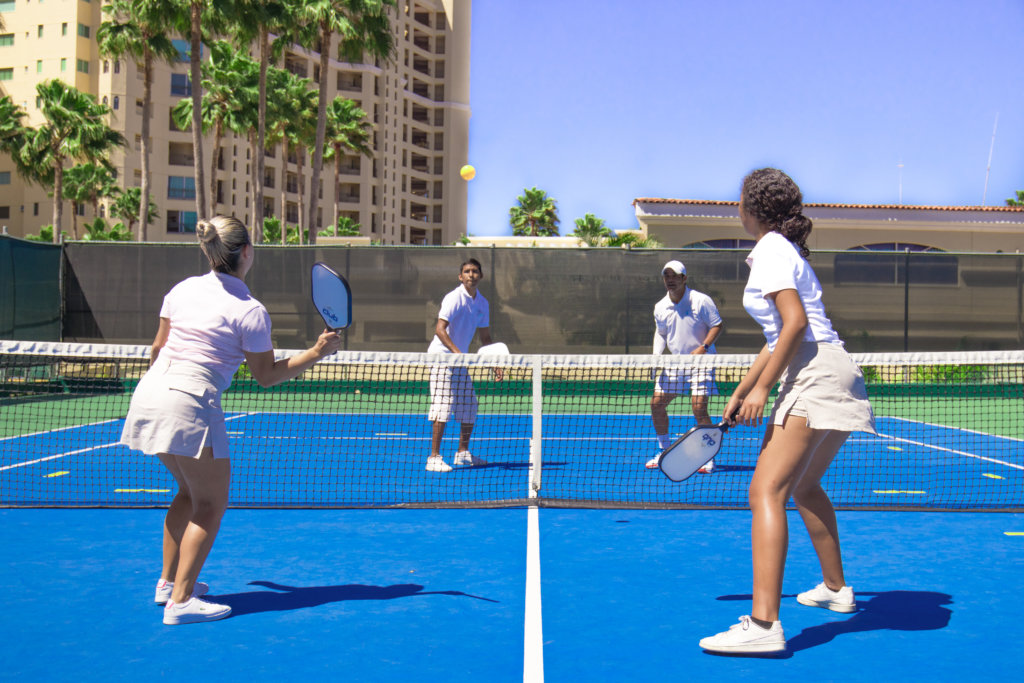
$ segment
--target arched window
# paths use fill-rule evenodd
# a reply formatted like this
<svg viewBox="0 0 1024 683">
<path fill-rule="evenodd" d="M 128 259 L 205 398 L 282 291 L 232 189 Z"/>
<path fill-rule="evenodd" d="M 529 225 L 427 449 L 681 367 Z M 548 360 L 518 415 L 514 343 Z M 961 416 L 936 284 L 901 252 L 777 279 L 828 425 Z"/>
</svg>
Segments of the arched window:
<svg viewBox="0 0 1024 683">
<path fill-rule="evenodd" d="M 742 239 L 713 239 L 693 243 L 684 246 L 683 249 L 752 249 L 756 243 L 754 240 Z"/>
<path fill-rule="evenodd" d="M 835 256 L 835 285 L 860 284 L 894 285 L 909 282 L 916 285 L 955 285 L 959 284 L 958 258 L 934 247 L 911 243 L 893 242 L 861 245 Z"/>
</svg>

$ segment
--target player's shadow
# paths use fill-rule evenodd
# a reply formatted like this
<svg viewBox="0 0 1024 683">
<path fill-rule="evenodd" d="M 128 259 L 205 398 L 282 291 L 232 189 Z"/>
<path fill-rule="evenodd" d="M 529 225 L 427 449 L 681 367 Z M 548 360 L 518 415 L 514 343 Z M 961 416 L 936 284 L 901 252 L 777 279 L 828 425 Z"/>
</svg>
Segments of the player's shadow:
<svg viewBox="0 0 1024 683">
<path fill-rule="evenodd" d="M 949 623 L 953 611 L 945 606 L 953 604 L 953 598 L 949 594 L 927 591 L 908 591 L 898 590 L 881 592 L 856 592 L 858 610 L 848 618 L 805 628 L 798 634 L 788 637 L 786 656 L 827 643 L 840 636 L 851 633 L 882 630 L 915 631 L 944 629 Z M 719 596 L 718 600 L 752 600 L 750 595 Z M 795 598 L 795 595 L 783 595 L 782 598 Z M 866 601 L 865 596 L 873 596 Z M 842 616 L 833 612 L 833 616 Z"/>
<path fill-rule="evenodd" d="M 307 608 L 331 603 L 358 600 L 388 600 L 422 596 L 439 595 L 468 598 L 497 603 L 498 601 L 457 591 L 423 591 L 424 586 L 416 584 L 401 584 L 382 586 L 356 584 L 300 587 L 283 585 L 268 581 L 253 581 L 248 584 L 269 589 L 210 596 L 213 601 L 231 606 L 233 616 L 262 612 L 285 611 Z"/>
<path fill-rule="evenodd" d="M 526 461 L 524 462 L 490 462 L 483 468 L 490 468 L 506 470 L 519 470 L 528 469 L 532 466 L 530 462 Z M 541 464 L 543 469 L 560 469 L 565 466 L 565 462 L 551 461 L 545 461 Z"/>
</svg>

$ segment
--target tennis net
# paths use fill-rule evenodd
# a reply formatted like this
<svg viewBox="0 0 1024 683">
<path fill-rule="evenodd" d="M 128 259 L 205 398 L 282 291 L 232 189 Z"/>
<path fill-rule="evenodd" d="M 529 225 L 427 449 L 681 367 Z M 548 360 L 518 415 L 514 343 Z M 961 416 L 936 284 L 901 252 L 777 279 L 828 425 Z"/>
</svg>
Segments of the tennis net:
<svg viewBox="0 0 1024 683">
<path fill-rule="evenodd" d="M 428 507 L 537 505 L 595 507 L 744 507 L 764 428 L 736 427 L 727 434 L 713 471 L 676 484 L 644 464 L 658 452 L 650 411 L 654 374 L 661 369 L 712 373 L 718 393 L 710 398 L 711 416 L 720 415 L 727 398 L 753 359 L 750 355 L 683 356 L 453 355 L 345 352 L 320 362 L 297 379 L 271 389 L 261 389 L 242 367 L 223 397 L 233 466 L 231 502 L 236 507 Z M 1024 351 L 933 354 L 855 354 L 864 371 L 879 435 L 854 433 L 840 452 L 822 483 L 838 508 L 1001 510 L 1024 510 Z M 132 391 L 148 366 L 149 347 L 0 341 L 0 506 L 166 506 L 175 491 L 174 481 L 154 457 L 134 453 L 118 443 Z M 431 447 L 430 378 L 433 368 L 466 368 L 480 402 L 469 450 L 488 464 L 440 473 L 424 469 Z M 676 436 L 695 424 L 688 396 L 680 396 L 670 405 L 670 433 Z M 455 422 L 445 430 L 441 453 L 451 466 L 461 430 Z"/>
</svg>

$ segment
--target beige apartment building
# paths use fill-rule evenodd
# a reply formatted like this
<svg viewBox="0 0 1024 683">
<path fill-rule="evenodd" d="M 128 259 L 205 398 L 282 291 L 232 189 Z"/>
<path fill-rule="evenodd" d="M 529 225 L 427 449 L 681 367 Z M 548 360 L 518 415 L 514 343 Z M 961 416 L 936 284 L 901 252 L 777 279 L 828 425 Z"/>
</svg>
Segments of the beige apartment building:
<svg viewBox="0 0 1024 683">
<path fill-rule="evenodd" d="M 339 175 L 332 162 L 325 162 L 316 223 L 322 228 L 333 224 L 335 201 L 341 206 L 341 215 L 358 222 L 363 240 L 384 244 L 450 244 L 466 233 L 467 188 L 458 171 L 467 162 L 471 0 L 401 0 L 391 17 L 396 49 L 391 62 L 352 64 L 331 59 L 325 83 L 329 98 L 344 96 L 357 102 L 373 125 L 373 157 L 346 155 Z M 111 106 L 110 126 L 124 135 L 129 146 L 111 156 L 122 186 L 141 185 L 142 74 L 135 63 L 100 56 L 95 33 L 105 17 L 98 0 L 0 0 L 0 95 L 7 94 L 28 113 L 27 125 L 38 126 L 43 119 L 36 102 L 36 83 L 57 77 Z M 197 221 L 191 133 L 177 130 L 170 113 L 179 100 L 190 95 L 186 41 L 178 41 L 180 62 L 155 66 L 151 126 L 151 197 L 161 214 L 148 231 L 148 241 L 189 241 Z M 282 216 L 288 225 L 300 222 L 300 202 L 307 202 L 312 156 L 305 151 L 285 161 L 281 145 L 266 151 L 264 186 L 264 216 Z M 0 155 L 0 225 L 15 237 L 34 233 L 52 221 L 52 199 L 39 187 L 26 186 L 16 175 L 11 159 Z M 227 133 L 219 160 L 215 213 L 234 214 L 251 225 L 257 214 L 250 205 L 250 149 L 246 138 Z M 293 45 L 278 66 L 319 82 L 319 54 Z M 78 224 L 93 219 L 91 206 L 77 206 Z M 213 154 L 212 136 L 206 138 L 203 152 L 208 171 Z M 62 229 L 71 233 L 71 202 L 66 202 Z M 306 164 L 301 177 L 297 161 Z"/>
</svg>

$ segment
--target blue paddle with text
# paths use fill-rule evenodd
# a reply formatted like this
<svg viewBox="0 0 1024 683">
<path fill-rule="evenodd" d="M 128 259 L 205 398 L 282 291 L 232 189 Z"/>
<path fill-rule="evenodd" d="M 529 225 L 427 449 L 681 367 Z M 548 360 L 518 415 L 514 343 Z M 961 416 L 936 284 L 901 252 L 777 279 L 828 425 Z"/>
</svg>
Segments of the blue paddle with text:
<svg viewBox="0 0 1024 683">
<path fill-rule="evenodd" d="M 346 328 L 350 325 L 352 320 L 351 291 L 346 279 L 322 262 L 317 262 L 312 266 L 311 281 L 311 290 L 313 303 L 323 318 L 328 329 L 335 331 Z"/>
<path fill-rule="evenodd" d="M 674 482 L 684 481 L 705 464 L 717 455 L 721 447 L 725 432 L 729 429 L 729 425 L 725 420 L 717 425 L 696 426 L 685 433 L 661 453 L 658 458 L 658 466 L 665 475 Z"/>
</svg>

